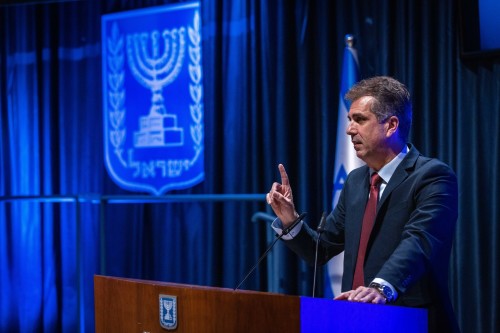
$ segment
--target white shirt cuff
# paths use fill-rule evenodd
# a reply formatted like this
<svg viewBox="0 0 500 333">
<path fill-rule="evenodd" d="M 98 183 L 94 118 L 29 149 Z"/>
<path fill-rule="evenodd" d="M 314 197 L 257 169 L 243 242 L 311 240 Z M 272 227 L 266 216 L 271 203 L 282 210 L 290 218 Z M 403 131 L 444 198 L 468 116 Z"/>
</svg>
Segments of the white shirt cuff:
<svg viewBox="0 0 500 333">
<path fill-rule="evenodd" d="M 294 238 L 301 230 L 304 221 L 300 221 L 290 232 L 282 237 L 283 240 L 290 240 Z M 274 230 L 280 237 L 283 232 L 283 226 L 281 221 L 278 217 L 272 222 L 271 226 Z"/>
<path fill-rule="evenodd" d="M 393 294 L 393 300 L 396 300 L 398 296 L 398 294 L 395 288 L 388 282 L 383 279 L 379 278 L 374 278 L 372 282 L 389 287 L 391 290 Z"/>
</svg>

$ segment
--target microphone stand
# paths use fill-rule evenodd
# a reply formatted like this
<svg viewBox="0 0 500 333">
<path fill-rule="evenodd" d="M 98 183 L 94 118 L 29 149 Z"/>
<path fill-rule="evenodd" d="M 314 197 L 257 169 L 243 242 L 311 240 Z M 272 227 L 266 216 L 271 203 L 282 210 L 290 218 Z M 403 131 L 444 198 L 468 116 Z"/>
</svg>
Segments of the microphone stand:
<svg viewBox="0 0 500 333">
<path fill-rule="evenodd" d="M 267 255 L 270 250 L 274 247 L 275 243 L 279 240 L 284 236 L 291 232 L 291 230 L 295 228 L 298 223 L 300 223 L 307 214 L 308 213 L 303 213 L 299 215 L 299 216 L 290 226 L 283 230 L 283 231 L 280 236 L 276 235 L 276 237 L 277 237 L 261 256 L 257 262 L 250 270 L 240 283 L 233 289 L 237 291 L 240 287 L 247 279 L 253 271 L 257 268 L 260 263 Z"/>
<path fill-rule="evenodd" d="M 322 217 L 318 226 L 317 229 L 318 236 L 316 240 L 315 257 L 314 267 L 313 286 L 312 297 L 315 298 L 316 282 L 317 267 L 318 255 L 319 241 L 322 233 L 324 232 L 326 221 L 326 214 L 327 213 L 323 212 Z"/>
</svg>

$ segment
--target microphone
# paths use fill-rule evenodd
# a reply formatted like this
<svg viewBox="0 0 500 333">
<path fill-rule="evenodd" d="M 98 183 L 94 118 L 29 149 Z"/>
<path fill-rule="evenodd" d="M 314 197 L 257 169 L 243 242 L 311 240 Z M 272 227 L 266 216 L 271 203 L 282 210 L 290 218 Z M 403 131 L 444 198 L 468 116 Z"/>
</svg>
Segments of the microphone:
<svg viewBox="0 0 500 333">
<path fill-rule="evenodd" d="M 317 228 L 317 232 L 319 233 L 323 233 L 325 231 L 326 221 L 326 214 L 327 213 L 323 212 L 320 222 Z"/>
<path fill-rule="evenodd" d="M 234 289 L 234 290 L 238 290 L 240 287 L 247 279 L 253 271 L 257 268 L 260 263 L 267 255 L 269 251 L 273 248 L 277 241 L 281 239 L 282 237 L 286 235 L 299 223 L 300 223 L 307 214 L 307 213 L 303 212 L 305 213 L 300 214 L 298 218 L 288 227 L 283 230 L 281 234 L 282 235 L 276 235 L 276 239 L 273 242 L 266 250 L 261 256 L 257 262 L 250 270 L 247 274 L 241 281 Z"/>
<path fill-rule="evenodd" d="M 317 266 L 318 256 L 319 238 L 320 240 L 321 234 L 325 231 L 326 219 L 326 214 L 327 213 L 323 212 L 320 222 L 316 230 L 318 234 L 318 236 L 316 240 L 315 259 L 314 266 L 313 287 L 312 295 L 313 299 L 315 297 L 316 283 Z"/>
<path fill-rule="evenodd" d="M 284 237 L 283 236 L 288 234 L 296 227 L 298 223 L 300 223 L 307 214 L 307 213 L 303 212 L 305 213 L 300 214 L 298 218 L 288 227 L 284 229 L 282 233 L 278 238 Z"/>
</svg>

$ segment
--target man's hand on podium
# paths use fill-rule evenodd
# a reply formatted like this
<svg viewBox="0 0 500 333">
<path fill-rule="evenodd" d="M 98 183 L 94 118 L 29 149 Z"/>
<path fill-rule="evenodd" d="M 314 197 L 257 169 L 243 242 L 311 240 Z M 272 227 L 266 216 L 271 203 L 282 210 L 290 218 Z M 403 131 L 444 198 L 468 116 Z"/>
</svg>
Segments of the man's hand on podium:
<svg viewBox="0 0 500 333">
<path fill-rule="evenodd" d="M 387 300 L 377 289 L 361 286 L 356 289 L 341 293 L 341 294 L 334 298 L 336 300 L 344 300 L 357 302 L 379 304 L 386 304 Z"/>
</svg>

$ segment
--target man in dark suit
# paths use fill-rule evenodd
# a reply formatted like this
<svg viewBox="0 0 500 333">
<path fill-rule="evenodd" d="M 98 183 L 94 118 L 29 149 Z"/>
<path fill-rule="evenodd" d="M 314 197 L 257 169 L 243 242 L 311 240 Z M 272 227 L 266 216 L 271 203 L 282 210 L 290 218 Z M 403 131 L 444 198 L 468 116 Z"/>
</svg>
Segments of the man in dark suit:
<svg viewBox="0 0 500 333">
<path fill-rule="evenodd" d="M 351 138 L 357 156 L 367 164 L 352 171 L 347 178 L 335 209 L 327 217 L 325 232 L 321 235 L 318 259 L 322 265 L 344 250 L 344 269 L 341 294 L 334 299 L 371 303 L 375 303 L 427 308 L 429 315 L 429 332 L 459 332 L 448 293 L 448 266 L 457 215 L 458 194 L 456 176 L 450 168 L 440 161 L 422 156 L 415 147 L 407 142 L 411 125 L 412 109 L 409 92 L 403 84 L 390 77 L 375 77 L 361 81 L 346 94 L 346 99 L 352 102 L 348 115 L 349 123 L 346 132 Z M 278 217 L 273 223 L 273 227 L 278 233 L 292 225 L 299 215 L 295 209 L 292 192 L 284 165 L 279 165 L 282 182 L 274 183 L 266 199 Z M 283 237 L 288 247 L 309 262 L 314 263 L 317 232 L 301 222 Z"/>
</svg>

